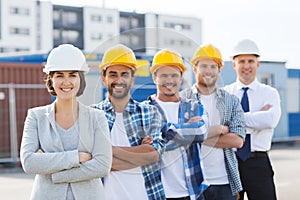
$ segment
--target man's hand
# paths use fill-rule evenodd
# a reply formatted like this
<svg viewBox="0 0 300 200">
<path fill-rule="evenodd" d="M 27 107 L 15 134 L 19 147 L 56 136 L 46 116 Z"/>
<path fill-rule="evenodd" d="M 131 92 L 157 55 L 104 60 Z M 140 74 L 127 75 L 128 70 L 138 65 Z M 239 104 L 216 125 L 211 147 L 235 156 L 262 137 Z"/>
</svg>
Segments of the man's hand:
<svg viewBox="0 0 300 200">
<path fill-rule="evenodd" d="M 209 131 L 209 135 L 216 136 L 223 134 L 223 135 L 229 133 L 229 127 L 224 125 L 212 125 L 214 126 L 210 126 Z"/>
<path fill-rule="evenodd" d="M 45 152 L 41 149 L 39 149 L 35 152 L 38 153 L 43 153 Z"/>
<path fill-rule="evenodd" d="M 154 138 L 149 136 L 147 136 L 144 138 L 143 139 L 141 143 L 142 144 L 147 144 L 151 145 L 153 142 Z"/>
<path fill-rule="evenodd" d="M 273 105 L 267 104 L 261 108 L 261 111 L 265 111 L 269 110 L 272 106 Z"/>
<path fill-rule="evenodd" d="M 203 119 L 199 116 L 195 116 L 191 118 L 187 121 L 190 122 L 197 122 L 202 120 Z"/>
<path fill-rule="evenodd" d="M 221 134 L 225 134 L 229 133 L 229 127 L 224 125 L 222 125 L 221 124 L 220 129 Z"/>
</svg>

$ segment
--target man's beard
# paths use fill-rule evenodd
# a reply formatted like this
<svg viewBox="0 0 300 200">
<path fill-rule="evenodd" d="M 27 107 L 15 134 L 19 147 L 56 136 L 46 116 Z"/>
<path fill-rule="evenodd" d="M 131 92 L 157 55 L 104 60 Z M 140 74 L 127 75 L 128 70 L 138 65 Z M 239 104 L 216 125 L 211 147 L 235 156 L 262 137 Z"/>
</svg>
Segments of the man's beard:
<svg viewBox="0 0 300 200">
<path fill-rule="evenodd" d="M 171 93 L 164 93 L 165 96 L 171 97 L 176 95 L 176 92 L 174 92 L 174 88 L 178 85 L 174 84 L 162 84 L 163 87 L 167 89 L 165 90 L 171 90 L 169 92 Z M 169 85 L 172 86 L 172 89 L 169 89 L 168 87 Z"/>
<path fill-rule="evenodd" d="M 126 97 L 130 91 L 130 87 L 129 87 L 125 84 L 112 84 L 110 85 L 112 86 L 108 87 L 108 91 L 111 96 L 117 99 L 122 99 Z M 122 86 L 123 86 L 124 90 L 124 92 L 119 94 L 118 92 L 118 94 L 113 92 L 113 90 L 115 85 Z"/>
</svg>

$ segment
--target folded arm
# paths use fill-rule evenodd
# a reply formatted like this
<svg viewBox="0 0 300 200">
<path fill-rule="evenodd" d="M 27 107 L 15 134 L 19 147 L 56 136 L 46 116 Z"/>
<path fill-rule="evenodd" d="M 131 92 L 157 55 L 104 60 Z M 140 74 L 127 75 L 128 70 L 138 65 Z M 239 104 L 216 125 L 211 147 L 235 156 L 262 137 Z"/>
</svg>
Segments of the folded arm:
<svg viewBox="0 0 300 200">
<path fill-rule="evenodd" d="M 138 146 L 126 147 L 116 147 L 118 146 L 113 147 L 113 156 L 114 158 L 112 168 L 115 170 L 120 170 L 124 167 L 125 168 L 132 168 L 149 164 L 160 161 L 159 160 L 160 156 L 159 154 L 154 147 L 148 144 L 142 144 Z M 122 166 L 122 164 L 126 165 L 127 166 Z"/>
<path fill-rule="evenodd" d="M 74 150 L 58 152 L 51 152 L 39 153 L 38 151 L 40 147 L 37 124 L 37 118 L 33 112 L 29 109 L 25 122 L 22 139 L 21 146 L 20 155 L 22 166 L 25 172 L 31 174 L 49 174 L 66 169 L 68 169 L 79 166 L 79 161 L 78 150 Z"/>
<path fill-rule="evenodd" d="M 281 114 L 280 99 L 279 93 L 274 89 L 271 90 L 266 92 L 265 96 L 261 98 L 264 98 L 265 105 L 263 105 L 260 109 L 256 111 L 250 110 L 250 112 L 246 113 L 245 114 L 245 119 L 246 127 L 249 128 L 260 130 L 265 129 L 271 129 L 276 127 L 280 119 Z"/>
<path fill-rule="evenodd" d="M 109 130 L 107 122 L 103 112 L 103 114 L 99 119 L 94 122 L 95 130 L 93 130 L 94 138 L 94 144 L 90 154 L 91 154 L 91 160 L 88 159 L 88 153 L 81 153 L 81 157 L 83 162 L 81 162 L 79 167 L 73 168 L 55 173 L 52 174 L 52 179 L 54 183 L 72 182 L 76 182 L 90 180 L 96 178 L 100 178 L 106 176 L 110 172 L 112 161 L 112 148 L 109 134 Z"/>
</svg>

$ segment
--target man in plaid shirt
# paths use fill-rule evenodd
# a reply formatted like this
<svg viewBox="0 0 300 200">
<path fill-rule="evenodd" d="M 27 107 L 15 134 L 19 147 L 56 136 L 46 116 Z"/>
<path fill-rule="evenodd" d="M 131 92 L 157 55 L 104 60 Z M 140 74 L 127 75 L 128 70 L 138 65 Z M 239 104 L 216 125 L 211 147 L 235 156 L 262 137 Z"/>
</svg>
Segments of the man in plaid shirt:
<svg viewBox="0 0 300 200">
<path fill-rule="evenodd" d="M 204 183 L 200 159 L 201 144 L 206 133 L 205 123 L 201 117 L 203 113 L 203 106 L 197 101 L 184 99 L 179 97 L 179 91 L 182 80 L 182 76 L 187 69 L 183 62 L 181 55 L 168 49 L 164 49 L 157 52 L 154 57 L 150 71 L 151 71 L 153 80 L 157 88 L 157 93 L 149 97 L 150 102 L 157 107 L 161 114 L 164 122 L 163 137 L 166 142 L 166 150 L 161 159 L 162 180 L 167 200 L 194 200 L 202 199 L 202 192 L 208 187 Z"/>
<path fill-rule="evenodd" d="M 199 100 L 204 105 L 204 109 L 208 112 L 208 118 L 209 128 L 207 137 L 203 143 L 202 147 L 201 156 L 203 163 L 204 176 L 208 182 L 209 186 L 204 192 L 205 200 L 213 200 L 217 199 L 228 200 L 236 200 L 238 192 L 242 190 L 236 157 L 233 148 L 238 148 L 242 147 L 245 136 L 245 127 L 243 110 L 238 99 L 224 90 L 218 88 L 216 83 L 222 67 L 223 67 L 223 63 L 220 51 L 212 45 L 206 45 L 198 47 L 191 62 L 193 66 L 193 70 L 196 78 L 196 84 L 181 93 L 181 96 L 186 98 Z"/>
<path fill-rule="evenodd" d="M 132 50 L 125 46 L 119 44 L 107 50 L 104 55 L 100 67 L 103 82 L 108 91 L 107 98 L 98 104 L 91 106 L 105 111 L 111 134 L 111 140 L 113 148 L 113 160 L 111 172 L 104 180 L 104 187 L 107 199 L 112 200 L 126 200 L 139 199 L 160 200 L 165 199 L 165 196 L 161 180 L 161 174 L 158 162 L 164 149 L 164 142 L 161 135 L 162 121 L 156 107 L 145 103 L 139 103 L 130 98 L 130 88 L 134 81 L 134 73 L 136 70 L 136 59 Z M 146 143 L 141 141 L 146 141 L 151 137 L 151 142 Z"/>
</svg>

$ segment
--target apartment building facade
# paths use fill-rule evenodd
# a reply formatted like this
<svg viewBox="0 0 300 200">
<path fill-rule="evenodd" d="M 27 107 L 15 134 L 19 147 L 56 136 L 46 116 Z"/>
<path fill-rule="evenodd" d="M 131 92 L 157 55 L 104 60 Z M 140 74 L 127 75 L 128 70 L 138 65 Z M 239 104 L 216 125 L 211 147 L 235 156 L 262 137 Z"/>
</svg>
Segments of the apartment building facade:
<svg viewBox="0 0 300 200">
<path fill-rule="evenodd" d="M 193 17 L 162 15 L 164 14 L 146 13 L 124 12 L 114 9 L 87 6 L 81 7 L 77 7 L 62 5 L 56 5 L 48 1 L 18 0 L 0 0 L 0 53 L 26 51 L 48 51 L 52 48 L 62 43 L 71 43 L 88 52 L 94 52 L 103 53 L 110 46 L 116 43 L 122 43 L 129 46 L 137 52 L 152 55 L 159 49 L 167 47 L 178 51 L 184 56 L 190 56 L 195 49 L 202 42 L 201 20 Z"/>
</svg>

